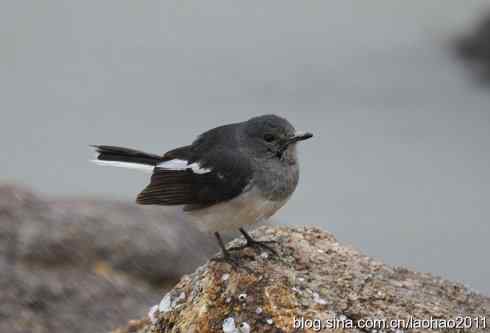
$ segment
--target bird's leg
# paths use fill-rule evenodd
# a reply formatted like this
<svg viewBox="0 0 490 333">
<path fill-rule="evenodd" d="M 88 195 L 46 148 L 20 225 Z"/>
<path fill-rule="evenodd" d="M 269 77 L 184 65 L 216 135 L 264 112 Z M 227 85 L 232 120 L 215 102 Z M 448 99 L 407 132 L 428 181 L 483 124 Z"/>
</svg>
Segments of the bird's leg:
<svg viewBox="0 0 490 333">
<path fill-rule="evenodd" d="M 224 243 L 219 232 L 215 232 L 214 234 L 222 251 L 223 256 L 225 257 L 229 257 L 230 255 L 230 254 L 226 248 Z"/>
<path fill-rule="evenodd" d="M 216 257 L 211 260 L 216 261 L 222 261 L 230 263 L 233 266 L 237 267 L 238 265 L 238 259 L 234 258 L 226 248 L 224 243 L 219 232 L 215 232 L 214 234 L 217 240 L 222 252 L 223 256 L 222 258 Z"/>
<path fill-rule="evenodd" d="M 277 241 L 271 240 L 262 241 L 254 240 L 243 228 L 239 228 L 240 233 L 245 237 L 246 243 L 245 245 L 231 248 L 228 250 L 240 250 L 247 247 L 255 247 L 255 248 L 259 247 L 267 250 L 271 252 L 272 254 L 277 255 L 277 252 L 269 245 L 267 244 L 274 243 Z"/>
</svg>

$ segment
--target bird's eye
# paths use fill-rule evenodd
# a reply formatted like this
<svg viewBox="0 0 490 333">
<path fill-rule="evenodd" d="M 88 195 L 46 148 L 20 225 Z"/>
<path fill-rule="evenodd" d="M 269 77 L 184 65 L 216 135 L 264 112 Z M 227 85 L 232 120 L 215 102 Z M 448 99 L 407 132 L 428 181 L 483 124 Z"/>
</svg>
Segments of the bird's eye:
<svg viewBox="0 0 490 333">
<path fill-rule="evenodd" d="M 265 134 L 263 138 L 266 142 L 271 142 L 275 140 L 275 136 L 272 134 L 268 134 L 270 133 L 266 134 Z"/>
</svg>

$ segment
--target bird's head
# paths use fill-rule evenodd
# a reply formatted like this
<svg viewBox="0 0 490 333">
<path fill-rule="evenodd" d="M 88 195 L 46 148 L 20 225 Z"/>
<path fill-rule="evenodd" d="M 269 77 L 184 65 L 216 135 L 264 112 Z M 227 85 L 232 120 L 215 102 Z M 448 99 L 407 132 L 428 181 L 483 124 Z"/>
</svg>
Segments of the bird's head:
<svg viewBox="0 0 490 333">
<path fill-rule="evenodd" d="M 294 128 L 286 119 L 275 115 L 263 115 L 265 116 L 254 117 L 243 123 L 243 132 L 244 138 L 250 145 L 257 157 L 269 157 L 282 159 L 287 152 L 293 153 L 297 142 L 312 138 L 313 134 L 306 132 L 297 132 Z"/>
</svg>

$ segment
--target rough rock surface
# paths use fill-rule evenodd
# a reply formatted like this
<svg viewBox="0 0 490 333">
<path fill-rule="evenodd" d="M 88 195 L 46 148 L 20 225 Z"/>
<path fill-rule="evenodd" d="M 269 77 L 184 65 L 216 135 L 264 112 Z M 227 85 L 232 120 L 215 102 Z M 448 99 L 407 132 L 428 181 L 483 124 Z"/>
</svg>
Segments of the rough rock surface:
<svg viewBox="0 0 490 333">
<path fill-rule="evenodd" d="M 248 248 L 239 252 L 241 263 L 239 268 L 220 261 L 211 261 L 192 274 L 184 276 L 176 286 L 164 296 L 158 307 L 154 307 L 146 319 L 130 322 L 127 327 L 114 331 L 119 333 L 182 332 L 313 332 L 314 328 L 302 330 L 294 327 L 294 318 L 321 319 L 327 325 L 327 320 L 336 318 L 342 322 L 336 330 L 324 330 L 339 332 L 372 332 L 366 328 L 349 328 L 350 323 L 355 324 L 364 319 L 400 319 L 431 319 L 455 319 L 459 316 L 485 316 L 490 320 L 490 299 L 467 289 L 462 285 L 427 274 L 414 272 L 403 268 L 387 266 L 360 253 L 353 249 L 340 245 L 331 234 L 315 228 L 280 228 L 262 227 L 255 232 L 256 237 L 279 241 L 274 246 L 280 256 L 274 257 L 262 251 Z M 405 329 L 397 332 L 445 332 L 443 328 L 427 330 L 419 329 Z M 471 332 L 488 332 L 490 329 L 478 328 L 474 322 Z M 235 239 L 231 245 L 239 245 Z"/>
<path fill-rule="evenodd" d="M 148 305 L 158 301 L 160 294 L 175 284 L 182 274 L 191 272 L 217 250 L 212 237 L 204 236 L 175 216 L 157 207 L 141 207 L 131 204 L 97 200 L 47 200 L 19 187 L 3 185 L 0 189 L 0 332 L 20 333 L 67 332 L 106 332 L 133 318 L 138 318 L 146 313 Z"/>
</svg>

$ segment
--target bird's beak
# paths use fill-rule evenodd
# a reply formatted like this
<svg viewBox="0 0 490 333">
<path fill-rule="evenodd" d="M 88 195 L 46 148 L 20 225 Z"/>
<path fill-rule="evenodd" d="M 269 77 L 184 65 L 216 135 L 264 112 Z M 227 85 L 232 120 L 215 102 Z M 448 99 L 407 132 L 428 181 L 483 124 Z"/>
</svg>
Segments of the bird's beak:
<svg viewBox="0 0 490 333">
<path fill-rule="evenodd" d="M 309 139 L 313 137 L 313 134 L 308 132 L 296 132 L 295 135 L 288 140 L 288 144 L 291 144 L 296 142 L 303 141 Z"/>
</svg>

